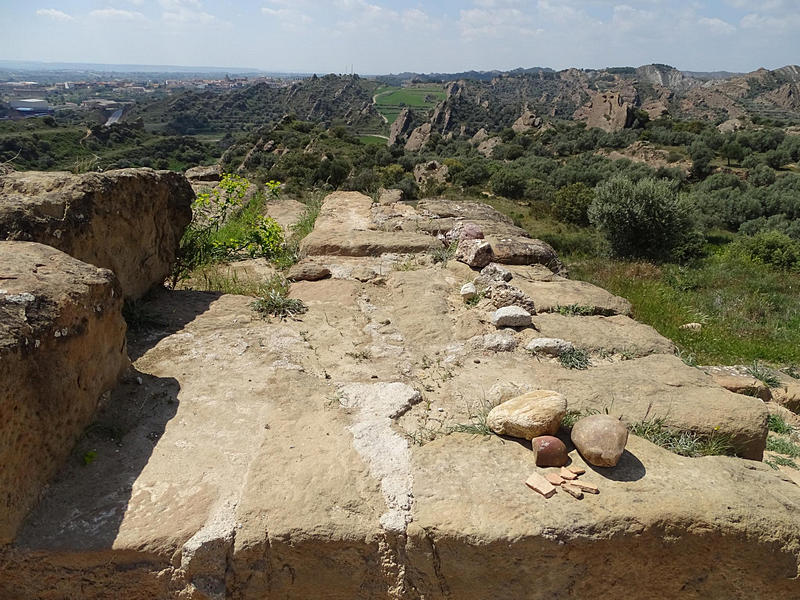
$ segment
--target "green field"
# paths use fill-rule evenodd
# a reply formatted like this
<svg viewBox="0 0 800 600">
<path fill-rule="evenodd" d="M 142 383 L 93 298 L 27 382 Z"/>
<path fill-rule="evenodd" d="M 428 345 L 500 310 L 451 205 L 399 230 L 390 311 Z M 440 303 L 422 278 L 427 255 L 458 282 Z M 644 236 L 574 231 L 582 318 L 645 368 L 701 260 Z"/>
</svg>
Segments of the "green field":
<svg viewBox="0 0 800 600">
<path fill-rule="evenodd" d="M 442 85 L 436 84 L 419 84 L 401 88 L 385 86 L 380 88 L 376 91 L 376 106 L 379 112 L 387 119 L 388 123 L 392 124 L 402 109 L 406 107 L 423 113 L 435 107 L 438 103 L 446 98 L 446 94 Z"/>
<path fill-rule="evenodd" d="M 387 141 L 385 137 L 374 135 L 362 135 L 357 138 L 364 144 L 367 145 L 385 145 Z"/>
</svg>

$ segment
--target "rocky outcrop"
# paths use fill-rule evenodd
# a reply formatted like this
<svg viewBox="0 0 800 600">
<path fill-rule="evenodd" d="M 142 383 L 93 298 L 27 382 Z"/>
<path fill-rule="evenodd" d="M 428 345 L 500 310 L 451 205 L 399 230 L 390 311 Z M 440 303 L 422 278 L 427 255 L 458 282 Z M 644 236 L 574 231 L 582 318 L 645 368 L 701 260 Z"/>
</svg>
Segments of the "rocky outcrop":
<svg viewBox="0 0 800 600">
<path fill-rule="evenodd" d="M 413 152 L 419 152 L 429 140 L 431 135 L 432 129 L 431 123 L 424 123 L 412 131 L 404 147 L 406 151 Z"/>
<path fill-rule="evenodd" d="M 449 170 L 447 166 L 441 164 L 437 161 L 428 161 L 428 162 L 417 164 L 413 170 L 414 177 L 418 185 L 425 185 L 429 180 L 437 183 L 446 183 Z"/>
<path fill-rule="evenodd" d="M 37 243 L 0 241 L 0 415 L 0 507 L 0 546 L 12 540 L 21 521 L 38 498 L 45 485 L 71 451 L 73 445 L 91 420 L 103 394 L 114 387 L 119 376 L 128 365 L 120 288 L 112 272 L 81 262 L 55 249 Z"/>
<path fill-rule="evenodd" d="M 169 273 L 184 230 L 191 219 L 191 204 L 195 196 L 186 179 L 177 173 L 147 169 L 126 169 L 115 171 L 77 175 L 61 172 L 16 172 L 0 177 L 0 240 L 20 240 L 40 242 L 61 250 L 82 261 L 113 270 L 119 280 L 126 298 L 138 298 L 155 285 L 162 283 Z"/>
<path fill-rule="evenodd" d="M 634 119 L 634 108 L 629 102 L 625 101 L 620 93 L 616 92 L 591 93 L 590 102 L 576 112 L 575 118 L 586 122 L 588 128 L 596 127 L 609 132 L 617 131 L 632 126 Z"/>
<path fill-rule="evenodd" d="M 166 318 L 130 335 L 137 376 L 120 384 L 9 546 L 0 548 L 0 596 L 23 600 L 53 597 L 108 598 L 310 598 L 463 599 L 549 597 L 713 598 L 794 597 L 800 563 L 800 488 L 785 475 L 757 462 L 765 443 L 767 409 L 761 400 L 729 392 L 673 355 L 670 342 L 626 316 L 628 302 L 587 283 L 571 281 L 542 265 L 491 265 L 482 274 L 449 256 L 441 240 L 457 223 L 474 222 L 488 235 L 506 235 L 514 225 L 477 203 L 428 199 L 416 205 L 375 203 L 359 193 L 329 195 L 304 249 L 331 277 L 292 283 L 290 296 L 308 306 L 303 315 L 265 320 L 252 311 L 250 297 L 164 290 L 145 301 L 146 311 Z M 607 414 L 626 424 L 657 418 L 674 431 L 729 436 L 742 457 L 684 458 L 631 434 L 616 466 L 596 469 L 587 464 L 562 426 L 553 436 L 562 443 L 551 462 L 567 465 L 566 479 L 580 472 L 577 490 L 561 485 L 540 496 L 525 483 L 556 478 L 535 462 L 550 463 L 542 444 L 482 434 L 492 407 L 542 389 L 560 394 L 555 419 L 566 409 Z M 479 279 L 516 289 L 538 309 L 528 329 L 495 329 L 493 297 L 461 298 L 463 284 Z M 556 357 L 526 351 L 527 342 L 544 336 L 535 326 L 587 353 L 587 369 L 569 369 Z M 91 449 L 97 457 L 88 467 L 81 458 Z"/>
<path fill-rule="evenodd" d="M 389 138 L 387 144 L 388 146 L 392 146 L 399 142 L 405 141 L 411 131 L 414 120 L 413 113 L 407 108 L 403 108 L 398 115 L 396 120 L 391 124 Z"/>
<path fill-rule="evenodd" d="M 518 119 L 513 123 L 512 127 L 513 131 L 519 134 L 542 127 L 542 119 L 533 112 L 528 109 L 526 109 Z"/>
</svg>

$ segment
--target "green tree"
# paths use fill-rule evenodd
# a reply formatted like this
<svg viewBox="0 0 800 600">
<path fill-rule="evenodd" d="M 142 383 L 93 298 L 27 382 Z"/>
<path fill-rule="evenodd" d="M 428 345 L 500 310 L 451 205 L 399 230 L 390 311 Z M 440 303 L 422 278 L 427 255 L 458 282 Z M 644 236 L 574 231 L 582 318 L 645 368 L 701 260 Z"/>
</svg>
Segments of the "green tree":
<svg viewBox="0 0 800 600">
<path fill-rule="evenodd" d="M 560 220 L 580 225 L 589 225 L 588 211 L 589 207 L 594 199 L 594 190 L 582 182 L 578 182 L 559 189 L 555 194 L 555 200 L 553 204 L 553 209 L 555 214 Z"/>
<path fill-rule="evenodd" d="M 735 141 L 724 143 L 720 150 L 720 154 L 727 159 L 727 165 L 731 167 L 731 159 L 739 163 L 744 157 L 744 149 Z"/>
<path fill-rule="evenodd" d="M 696 221 L 691 205 L 677 193 L 674 184 L 665 180 L 643 179 L 635 183 L 625 177 L 616 177 L 597 186 L 595 190 L 595 198 L 588 211 L 589 220 L 607 237 L 614 255 L 626 258 L 641 258 L 659 260 L 683 260 L 699 254 L 704 238 L 694 225 Z"/>
<path fill-rule="evenodd" d="M 511 169 L 505 168 L 501 168 L 490 178 L 490 183 L 493 193 L 510 198 L 521 198 L 525 192 L 526 180 L 522 175 Z"/>
<path fill-rule="evenodd" d="M 692 174 L 699 179 L 703 179 L 713 172 L 713 168 L 710 163 L 714 159 L 715 155 L 713 151 L 702 140 L 697 140 L 691 144 L 689 152 L 692 160 Z"/>
</svg>

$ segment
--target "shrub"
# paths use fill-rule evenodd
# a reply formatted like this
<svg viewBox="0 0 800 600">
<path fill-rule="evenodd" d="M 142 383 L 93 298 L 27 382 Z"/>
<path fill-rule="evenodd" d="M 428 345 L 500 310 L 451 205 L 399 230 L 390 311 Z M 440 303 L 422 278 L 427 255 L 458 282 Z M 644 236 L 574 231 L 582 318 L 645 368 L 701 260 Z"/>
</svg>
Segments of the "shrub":
<svg viewBox="0 0 800 600">
<path fill-rule="evenodd" d="M 752 185 L 758 187 L 770 186 L 775 183 L 776 177 L 775 171 L 767 165 L 759 164 L 750 170 L 748 174 L 748 182 Z"/>
<path fill-rule="evenodd" d="M 776 231 L 762 231 L 751 237 L 744 237 L 736 241 L 731 247 L 732 252 L 741 254 L 754 261 L 772 266 L 778 269 L 790 271 L 800 271 L 800 243 L 783 233 Z"/>
<path fill-rule="evenodd" d="M 636 258 L 685 260 L 699 254 L 704 240 L 702 235 L 695 227 L 694 211 L 685 199 L 679 196 L 671 183 L 665 180 L 644 179 L 634 183 L 624 177 L 616 177 L 597 186 L 595 190 L 595 198 L 588 211 L 589 219 L 608 239 L 613 253 L 621 257 Z"/>
<path fill-rule="evenodd" d="M 588 210 L 594 198 L 594 191 L 582 182 L 579 182 L 560 189 L 555 194 L 555 200 L 553 204 L 553 208 L 556 216 L 561 220 L 579 225 L 589 225 Z"/>
<path fill-rule="evenodd" d="M 506 168 L 502 168 L 493 175 L 490 180 L 491 187 L 493 192 L 498 195 L 516 199 L 522 197 L 525 191 L 526 183 L 526 179 L 520 174 L 513 170 Z"/>
</svg>

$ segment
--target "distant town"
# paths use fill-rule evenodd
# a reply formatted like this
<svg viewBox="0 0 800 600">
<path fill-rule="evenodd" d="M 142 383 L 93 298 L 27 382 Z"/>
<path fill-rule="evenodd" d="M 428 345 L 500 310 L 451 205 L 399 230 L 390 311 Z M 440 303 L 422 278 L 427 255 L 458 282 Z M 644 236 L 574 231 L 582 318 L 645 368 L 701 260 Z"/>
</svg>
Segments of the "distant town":
<svg viewBox="0 0 800 600">
<path fill-rule="evenodd" d="M 150 73 L 127 77 L 109 74 L 107 79 L 88 78 L 76 80 L 53 81 L 53 73 L 46 73 L 42 80 L 20 80 L 19 74 L 0 71 L 0 120 L 12 120 L 54 115 L 62 111 L 100 110 L 108 115 L 108 124 L 112 124 L 121 118 L 127 108 L 144 99 L 148 100 L 187 90 L 222 91 L 259 83 L 275 87 L 287 86 L 301 79 L 301 76 L 254 76 L 232 75 L 209 77 L 169 73 L 161 74 Z"/>
</svg>

